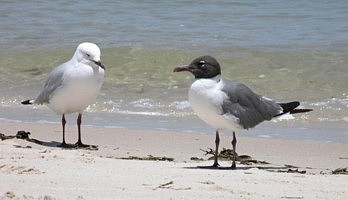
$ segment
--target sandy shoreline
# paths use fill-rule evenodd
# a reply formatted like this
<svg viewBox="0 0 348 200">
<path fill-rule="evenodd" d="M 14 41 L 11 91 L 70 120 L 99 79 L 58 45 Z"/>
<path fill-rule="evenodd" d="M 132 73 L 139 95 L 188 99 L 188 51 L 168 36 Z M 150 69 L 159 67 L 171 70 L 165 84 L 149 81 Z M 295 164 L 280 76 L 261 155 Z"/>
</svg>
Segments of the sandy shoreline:
<svg viewBox="0 0 348 200">
<path fill-rule="evenodd" d="M 11 139 L 0 141 L 0 199 L 219 199 L 226 198 L 253 199 L 346 199 L 348 195 L 347 185 L 348 175 L 332 175 L 332 171 L 338 168 L 348 167 L 348 144 L 302 141 L 298 141 L 243 137 L 238 135 L 237 151 L 240 155 L 245 154 L 259 161 L 265 161 L 271 164 L 261 164 L 243 165 L 237 162 L 237 170 L 218 170 L 197 168 L 197 166 L 204 166 L 213 164 L 201 150 L 214 146 L 214 139 L 213 135 L 153 131 L 83 126 L 83 141 L 88 144 L 96 144 L 100 149 L 96 151 L 79 149 L 66 150 L 54 147 L 61 139 L 61 127 L 57 124 L 35 124 L 0 121 L 0 133 L 7 135 L 15 135 L 18 130 L 23 130 L 31 132 L 30 137 L 45 142 L 41 145 L 18 139 Z M 166 161 L 123 160 L 119 158 L 128 158 L 132 156 L 139 158 L 146 158 L 149 156 L 173 158 L 172 162 Z M 67 142 L 76 143 L 76 128 L 72 126 L 67 126 Z M 221 148 L 230 148 L 231 135 L 222 135 Z M 288 170 L 287 165 L 295 166 L 290 169 L 304 173 L 281 173 Z M 219 161 L 224 168 L 230 166 L 231 162 L 227 161 Z M 205 161 L 192 161 L 191 157 L 203 158 Z"/>
</svg>

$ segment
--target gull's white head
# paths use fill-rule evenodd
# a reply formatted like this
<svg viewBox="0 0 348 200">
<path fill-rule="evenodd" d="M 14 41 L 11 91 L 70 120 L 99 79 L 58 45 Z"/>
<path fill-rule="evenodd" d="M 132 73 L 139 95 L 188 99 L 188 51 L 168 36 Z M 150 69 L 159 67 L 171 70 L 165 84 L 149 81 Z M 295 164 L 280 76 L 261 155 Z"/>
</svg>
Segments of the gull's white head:
<svg viewBox="0 0 348 200">
<path fill-rule="evenodd" d="M 73 58 L 74 58 L 78 61 L 76 62 L 80 62 L 88 64 L 92 64 L 92 63 L 104 69 L 105 69 L 105 67 L 102 63 L 100 58 L 101 54 L 99 47 L 96 44 L 84 42 L 86 43 L 80 43 L 76 50 Z"/>
</svg>

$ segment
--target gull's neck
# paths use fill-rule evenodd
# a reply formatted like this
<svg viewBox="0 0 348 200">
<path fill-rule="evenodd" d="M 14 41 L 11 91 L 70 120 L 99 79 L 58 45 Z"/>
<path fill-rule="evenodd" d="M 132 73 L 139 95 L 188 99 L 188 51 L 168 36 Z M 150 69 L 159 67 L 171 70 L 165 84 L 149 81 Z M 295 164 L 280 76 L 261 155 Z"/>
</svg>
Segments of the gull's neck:
<svg viewBox="0 0 348 200">
<path fill-rule="evenodd" d="M 217 83 L 221 81 L 221 74 L 219 74 L 211 78 L 196 78 L 196 80 L 211 80 L 217 82 Z"/>
</svg>

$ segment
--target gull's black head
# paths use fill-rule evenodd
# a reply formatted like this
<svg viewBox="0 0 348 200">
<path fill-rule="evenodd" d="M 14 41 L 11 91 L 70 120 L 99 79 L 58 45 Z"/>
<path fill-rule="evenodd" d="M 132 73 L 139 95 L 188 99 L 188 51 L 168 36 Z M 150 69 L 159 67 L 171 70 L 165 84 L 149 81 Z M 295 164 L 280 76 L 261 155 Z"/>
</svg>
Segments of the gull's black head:
<svg viewBox="0 0 348 200">
<path fill-rule="evenodd" d="M 196 78 L 212 78 L 216 76 L 221 74 L 221 71 L 220 66 L 216 59 L 214 57 L 207 55 L 196 58 L 189 65 L 185 66 L 175 67 L 174 72 L 188 71 L 192 73 L 195 77 Z"/>
</svg>

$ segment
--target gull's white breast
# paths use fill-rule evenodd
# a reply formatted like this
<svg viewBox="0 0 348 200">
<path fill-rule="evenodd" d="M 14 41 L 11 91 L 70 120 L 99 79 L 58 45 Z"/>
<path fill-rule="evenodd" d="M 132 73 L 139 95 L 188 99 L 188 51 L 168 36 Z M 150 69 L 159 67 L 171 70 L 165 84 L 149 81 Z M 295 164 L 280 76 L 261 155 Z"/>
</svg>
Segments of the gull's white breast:
<svg viewBox="0 0 348 200">
<path fill-rule="evenodd" d="M 80 63 L 79 66 L 69 67 L 65 72 L 63 76 L 63 81 L 62 85 L 58 88 L 51 94 L 48 106 L 58 114 L 78 112 L 82 113 L 85 108 L 96 100 L 104 80 L 104 70 L 99 67 L 92 67 L 88 65 Z"/>
<path fill-rule="evenodd" d="M 189 90 L 189 101 L 193 109 L 200 119 L 216 129 L 225 129 L 234 131 L 238 130 L 243 129 L 239 124 L 239 119 L 229 114 L 223 114 L 222 107 L 223 102 L 228 98 L 227 94 L 221 90 L 223 87 L 223 81 L 220 77 L 216 77 L 212 79 L 198 79 L 193 82 Z"/>
</svg>

